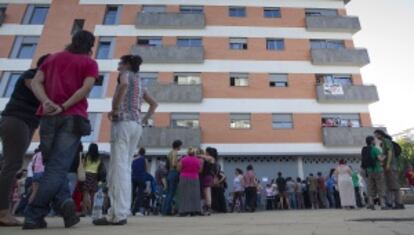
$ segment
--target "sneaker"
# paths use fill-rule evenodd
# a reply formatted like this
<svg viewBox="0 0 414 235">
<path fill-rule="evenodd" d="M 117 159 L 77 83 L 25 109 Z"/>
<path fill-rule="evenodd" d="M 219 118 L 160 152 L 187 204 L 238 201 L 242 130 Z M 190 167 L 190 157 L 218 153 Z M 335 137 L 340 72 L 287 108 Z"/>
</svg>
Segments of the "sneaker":
<svg viewBox="0 0 414 235">
<path fill-rule="evenodd" d="M 110 222 L 104 217 L 99 219 L 93 220 L 93 222 L 92 223 L 97 226 L 106 226 L 111 225 L 111 222 Z"/>
<path fill-rule="evenodd" d="M 80 222 L 80 218 L 77 216 L 76 211 L 76 206 L 74 202 L 72 201 L 67 201 L 67 202 L 63 204 L 61 213 L 64 221 L 64 224 L 65 228 L 69 228 L 72 227 Z"/>
<path fill-rule="evenodd" d="M 31 230 L 42 229 L 46 229 L 47 227 L 47 221 L 46 223 L 45 219 L 40 220 L 38 223 L 29 223 L 25 222 L 22 227 L 23 230 Z"/>
</svg>

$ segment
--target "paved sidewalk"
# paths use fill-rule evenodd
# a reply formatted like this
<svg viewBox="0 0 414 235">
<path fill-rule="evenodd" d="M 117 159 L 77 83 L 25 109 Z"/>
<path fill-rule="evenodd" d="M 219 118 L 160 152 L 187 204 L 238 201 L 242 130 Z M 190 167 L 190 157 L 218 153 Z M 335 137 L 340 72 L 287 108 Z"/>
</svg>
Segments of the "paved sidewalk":
<svg viewBox="0 0 414 235">
<path fill-rule="evenodd" d="M 49 229 L 45 230 L 31 231 L 23 231 L 18 228 L 0 228 L 0 235 L 28 234 L 33 235 L 60 235 L 130 235 L 142 234 L 149 235 L 205 235 L 225 234 L 246 235 L 278 235 L 414 235 L 414 207 L 410 207 L 406 210 L 402 211 L 369 211 L 364 209 L 349 211 L 343 210 L 289 211 L 260 212 L 253 214 L 230 214 L 214 215 L 210 217 L 189 217 L 185 218 L 171 217 L 134 217 L 129 219 L 128 225 L 120 227 L 99 227 L 91 226 L 91 218 L 83 218 L 81 223 L 74 228 L 70 229 L 64 229 L 61 219 L 55 218 L 48 218 Z M 384 220 L 393 219 L 401 219 L 405 220 L 413 218 L 413 221 L 404 221 L 396 222 L 389 221 L 373 222 L 372 219 L 380 219 Z M 360 219 L 369 219 L 369 221 L 361 222 L 351 221 Z"/>
</svg>

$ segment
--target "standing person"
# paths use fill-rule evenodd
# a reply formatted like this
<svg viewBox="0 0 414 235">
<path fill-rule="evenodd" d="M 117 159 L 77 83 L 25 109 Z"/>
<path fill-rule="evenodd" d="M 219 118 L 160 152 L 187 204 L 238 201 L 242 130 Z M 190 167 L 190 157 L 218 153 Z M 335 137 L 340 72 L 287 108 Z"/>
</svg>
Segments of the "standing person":
<svg viewBox="0 0 414 235">
<path fill-rule="evenodd" d="M 317 189 L 320 202 L 321 206 L 324 208 L 328 208 L 327 196 L 327 192 L 326 188 L 325 179 L 320 171 L 319 173 L 318 171 L 317 176 L 318 176 L 317 181 Z"/>
<path fill-rule="evenodd" d="M 72 37 L 72 41 L 65 51 L 51 55 L 39 69 L 32 83 L 32 90 L 42 105 L 37 112 L 41 117 L 40 134 L 41 150 L 46 163 L 45 171 L 34 199 L 27 208 L 24 229 L 35 229 L 47 227 L 44 218 L 49 213 L 49 206 L 53 202 L 55 208 L 59 208 L 66 228 L 72 227 L 80 221 L 76 213 L 76 206 L 71 197 L 66 176 L 73 161 L 82 136 L 90 135 L 91 131 L 87 110 L 88 105 L 87 96 L 93 87 L 98 76 L 98 64 L 90 57 L 94 45 L 95 37 L 89 31 L 79 31 Z"/>
<path fill-rule="evenodd" d="M 404 175 L 405 175 L 406 184 L 411 190 L 412 191 L 414 192 L 414 170 L 412 165 L 410 163 L 407 167 L 406 171 Z"/>
<path fill-rule="evenodd" d="M 98 183 L 100 179 L 100 175 L 103 170 L 104 166 L 100 156 L 98 145 L 94 143 L 90 143 L 88 151 L 83 162 L 86 175 L 86 179 L 83 186 L 83 204 L 85 211 L 83 212 L 87 215 L 91 215 L 92 211 L 95 193 L 98 191 Z"/>
<path fill-rule="evenodd" d="M 278 178 L 276 179 L 276 183 L 278 187 L 279 196 L 280 204 L 280 209 L 290 209 L 290 203 L 288 199 L 288 195 L 286 190 L 286 181 L 283 177 L 281 172 L 278 173 Z M 285 203 L 286 201 L 286 205 Z"/>
<path fill-rule="evenodd" d="M 159 161 L 157 169 L 155 173 L 155 177 L 158 189 L 156 190 L 161 194 L 159 195 L 163 195 L 167 188 L 167 178 L 168 172 L 166 168 L 166 164 L 165 161 Z"/>
<path fill-rule="evenodd" d="M 335 192 L 336 190 L 335 188 L 336 182 L 334 174 L 335 174 L 335 169 L 331 169 L 330 173 L 326 181 L 327 196 L 328 198 L 330 208 L 336 208 Z"/>
<path fill-rule="evenodd" d="M 255 173 L 252 165 L 248 165 L 246 169 L 246 172 L 244 176 L 244 184 L 246 201 L 245 206 L 245 210 L 251 212 L 255 212 L 256 208 L 257 187 L 256 175 Z"/>
<path fill-rule="evenodd" d="M 244 185 L 244 181 L 243 172 L 241 169 L 237 168 L 236 170 L 235 168 L 235 177 L 233 181 L 233 198 L 231 212 L 235 212 L 234 211 L 237 201 L 239 204 L 239 212 L 243 211 L 243 201 Z"/>
<path fill-rule="evenodd" d="M 303 182 L 299 176 L 296 180 L 295 191 L 297 202 L 297 208 L 299 209 L 303 209 L 305 208 L 304 197 L 303 192 L 304 194 L 304 189 L 305 185 L 301 183 Z"/>
<path fill-rule="evenodd" d="M 361 186 L 360 183 L 359 173 L 358 172 L 353 170 L 351 166 L 349 166 L 352 172 L 352 180 L 354 188 L 356 201 L 356 204 L 358 208 L 362 208 L 363 207 L 360 186 Z"/>
<path fill-rule="evenodd" d="M 367 187 L 368 185 L 368 209 L 375 210 L 374 199 L 378 196 L 380 203 L 382 209 L 387 209 L 385 205 L 385 193 L 386 195 L 384 174 L 383 170 L 382 163 L 386 158 L 382 155 L 381 156 L 381 152 L 375 145 L 375 138 L 372 136 L 368 136 L 366 139 L 366 143 L 367 145 L 363 148 L 362 153 L 362 165 L 365 169 L 368 176 Z"/>
<path fill-rule="evenodd" d="M 36 110 L 40 104 L 33 93 L 31 83 L 38 69 L 49 55 L 43 55 L 37 62 L 37 68 L 25 71 L 20 77 L 16 83 L 15 87 L 10 99 L 1 115 L 0 128 L 0 135 L 2 140 L 3 150 L 3 162 L 0 173 L 0 226 L 22 226 L 21 222 L 9 213 L 9 202 L 8 198 L 12 189 L 16 174 L 22 166 L 24 156 L 30 144 L 34 131 L 39 127 L 39 117 L 36 116 Z"/>
<path fill-rule="evenodd" d="M 196 149 L 190 148 L 188 151 L 188 155 L 182 158 L 177 165 L 177 169 L 180 173 L 180 177 L 178 189 L 180 195 L 179 198 L 179 207 L 178 209 L 180 217 L 181 216 L 193 215 L 192 216 L 201 214 L 201 203 L 200 187 L 199 174 L 202 170 L 203 165 L 201 160 L 197 158 L 196 153 Z"/>
<path fill-rule="evenodd" d="M 227 185 L 226 181 L 226 177 L 224 173 L 221 169 L 220 165 L 216 165 L 216 169 L 214 175 L 214 181 L 212 189 L 212 209 L 216 212 L 222 213 L 226 213 L 227 211 L 227 201 L 225 197 L 225 192 Z"/>
<path fill-rule="evenodd" d="M 297 185 L 290 176 L 286 180 L 286 192 L 288 196 L 288 204 L 290 205 L 290 209 L 297 209 L 297 200 L 296 195 Z"/>
<path fill-rule="evenodd" d="M 125 225 L 127 222 L 127 217 L 130 213 L 132 200 L 131 181 L 131 167 L 132 159 L 137 149 L 139 141 L 141 137 L 143 129 L 142 125 L 146 125 L 158 106 L 157 102 L 151 97 L 143 86 L 142 82 L 139 76 L 140 66 L 142 62 L 141 56 L 133 55 L 123 55 L 118 65 L 119 76 L 118 82 L 112 104 L 112 110 L 109 114 L 109 118 L 112 122 L 111 137 L 111 156 L 109 164 L 108 177 L 109 196 L 111 203 L 111 207 L 106 218 L 99 219 L 94 221 L 94 225 Z M 142 118 L 141 108 L 143 101 L 149 103 L 149 109 L 145 116 Z"/>
<path fill-rule="evenodd" d="M 318 197 L 317 192 L 317 188 L 318 184 L 317 177 L 316 179 L 312 173 L 311 173 L 308 178 L 308 182 L 309 188 L 308 186 L 309 197 L 312 210 L 313 209 L 319 209 Z"/>
<path fill-rule="evenodd" d="M 336 173 L 335 173 L 338 180 L 338 185 L 340 197 L 340 201 L 343 208 L 355 208 L 356 204 L 355 193 L 352 180 L 352 172 L 350 168 L 346 164 L 345 160 L 339 160 L 339 165 L 336 169 Z"/>
<path fill-rule="evenodd" d="M 397 165 L 397 153 L 395 148 L 394 150 L 394 144 L 391 137 L 382 130 L 378 129 L 374 133 L 377 139 L 379 139 L 381 142 L 382 151 L 386 159 L 385 160 L 384 168 L 385 172 L 385 180 L 388 191 L 388 198 L 389 204 L 393 205 L 393 209 L 404 209 L 400 188 Z"/>
<path fill-rule="evenodd" d="M 144 214 L 142 208 L 143 208 L 143 204 L 144 192 L 146 188 L 146 182 L 145 184 L 148 167 L 148 166 L 147 162 L 145 158 L 146 151 L 144 148 L 140 148 L 138 155 L 133 161 L 132 164 L 132 207 L 131 205 L 132 210 L 132 214 L 134 215 L 138 212 L 142 215 Z"/>
<path fill-rule="evenodd" d="M 32 159 L 32 165 L 33 174 L 32 185 L 32 191 L 29 198 L 29 203 L 32 202 L 37 192 L 39 185 L 39 183 L 42 177 L 45 170 L 45 168 L 43 158 L 40 149 L 36 149 L 35 152 L 35 153 Z"/>
<path fill-rule="evenodd" d="M 163 215 L 171 215 L 173 214 L 172 209 L 172 207 L 177 189 L 179 180 L 179 173 L 177 169 L 179 157 L 179 151 L 180 151 L 183 144 L 181 140 L 175 140 L 172 144 L 172 149 L 167 156 L 167 161 L 166 163 L 168 172 L 167 179 L 167 193 L 166 198 L 164 202 L 163 208 L 163 212 L 162 210 Z"/>
<path fill-rule="evenodd" d="M 212 199 L 212 187 L 214 183 L 214 169 L 216 166 L 216 160 L 218 156 L 217 150 L 213 148 L 209 147 L 206 150 L 207 157 L 204 159 L 203 164 L 203 170 L 201 174 L 201 177 L 202 197 L 204 200 L 203 212 L 207 215 L 211 215 Z"/>
</svg>

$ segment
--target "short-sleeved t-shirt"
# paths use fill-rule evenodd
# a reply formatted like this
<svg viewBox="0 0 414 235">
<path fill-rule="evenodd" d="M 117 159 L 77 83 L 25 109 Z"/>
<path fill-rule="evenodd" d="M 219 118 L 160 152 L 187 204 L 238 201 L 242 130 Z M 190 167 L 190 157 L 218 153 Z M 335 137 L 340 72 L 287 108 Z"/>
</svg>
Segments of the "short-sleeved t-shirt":
<svg viewBox="0 0 414 235">
<path fill-rule="evenodd" d="M 181 159 L 181 167 L 182 165 L 180 176 L 181 177 L 189 179 L 197 179 L 199 178 L 199 174 L 201 167 L 201 161 L 197 158 L 193 156 L 187 156 Z"/>
<path fill-rule="evenodd" d="M 82 87 L 84 82 L 87 77 L 91 77 L 98 78 L 98 66 L 95 60 L 86 55 L 72 53 L 67 51 L 63 51 L 50 56 L 46 60 L 39 69 L 44 73 L 45 77 L 44 85 L 46 93 L 49 99 L 60 105 L 67 101 L 76 92 Z M 66 110 L 60 115 L 67 116 L 80 116 L 87 118 L 87 111 L 88 105 L 86 97 L 79 102 Z M 43 117 L 43 112 L 42 107 L 40 107 L 37 114 Z"/>
<path fill-rule="evenodd" d="M 393 144 L 391 140 L 385 138 L 382 142 L 382 146 L 383 154 L 387 157 L 388 157 L 388 153 L 391 151 L 392 154 L 391 167 L 394 170 L 398 169 L 397 168 L 397 160 L 394 155 L 394 148 Z M 386 161 L 388 161 L 387 158 Z"/>
<path fill-rule="evenodd" d="M 381 160 L 380 162 L 379 157 L 381 154 L 381 150 L 376 147 L 372 147 L 371 150 L 371 156 L 375 161 L 375 167 L 371 168 L 367 168 L 367 172 L 370 173 L 379 173 L 383 172 L 383 168 L 381 164 Z"/>
<path fill-rule="evenodd" d="M 356 187 L 360 187 L 359 178 L 359 176 L 357 172 L 352 172 L 352 178 L 353 186 Z"/>
<path fill-rule="evenodd" d="M 286 181 L 283 177 L 279 177 L 276 179 L 276 183 L 278 187 L 279 192 L 282 193 L 286 191 Z"/>
<path fill-rule="evenodd" d="M 40 104 L 40 103 L 31 90 L 25 85 L 25 81 L 33 79 L 38 69 L 31 69 L 24 72 L 20 77 L 16 83 L 14 90 L 7 105 L 2 113 L 2 116 L 12 116 L 17 118 L 25 122 L 30 128 L 35 129 L 39 126 L 39 118 L 36 114 L 36 112 Z"/>
</svg>

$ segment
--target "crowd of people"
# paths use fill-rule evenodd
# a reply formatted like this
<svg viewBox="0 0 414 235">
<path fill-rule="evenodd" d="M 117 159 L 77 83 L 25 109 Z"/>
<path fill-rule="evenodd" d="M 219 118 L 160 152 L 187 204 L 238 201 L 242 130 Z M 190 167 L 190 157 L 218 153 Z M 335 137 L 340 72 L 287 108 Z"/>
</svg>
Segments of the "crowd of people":
<svg viewBox="0 0 414 235">
<path fill-rule="evenodd" d="M 109 162 L 105 164 L 97 144 L 91 144 L 85 154 L 82 147 L 81 138 L 92 133 L 87 111 L 87 97 L 94 85 L 99 73 L 97 62 L 91 58 L 95 37 L 89 31 L 79 31 L 73 35 L 71 42 L 64 51 L 42 56 L 38 61 L 36 68 L 26 71 L 18 80 L 12 95 L 2 114 L 0 131 L 3 147 L 3 161 L 0 174 L 0 226 L 20 226 L 24 229 L 42 229 L 48 227 L 45 217 L 52 214 L 62 216 L 65 228 L 69 228 L 80 222 L 80 216 L 92 216 L 94 225 L 125 225 L 130 214 L 160 213 L 166 216 L 174 215 L 185 216 L 208 215 L 212 213 L 239 212 L 254 212 L 262 206 L 262 195 L 266 195 L 266 209 L 339 208 L 349 208 L 362 207 L 366 200 L 368 208 L 375 209 L 374 202 L 378 201 L 382 209 L 403 209 L 397 168 L 398 146 L 383 130 L 377 130 L 374 137 L 367 137 L 367 145 L 362 152 L 362 175 L 353 170 L 343 161 L 327 176 L 310 174 L 306 179 L 285 178 L 280 172 L 272 182 L 259 182 L 252 165 L 247 166 L 245 172 L 241 169 L 235 169 L 235 175 L 231 187 L 218 161 L 218 150 L 211 147 L 204 149 L 196 148 L 182 149 L 183 143 L 179 140 L 172 142 L 172 149 L 164 161 L 160 162 L 154 175 L 149 171 L 144 149 L 136 150 L 144 128 L 159 105 L 144 87 L 139 77 L 139 72 L 142 59 L 136 55 L 123 55 L 118 65 L 119 74 L 111 110 L 107 116 L 112 124 Z M 40 145 L 27 169 L 20 172 L 26 152 L 31 142 L 33 134 L 39 126 Z M 150 105 L 144 116 L 140 108 L 145 101 Z M 414 180 L 412 169 L 406 176 L 411 184 Z M 20 222 L 14 215 L 24 215 L 24 223 Z M 231 192 L 231 197 L 226 197 L 226 192 Z"/>
</svg>

